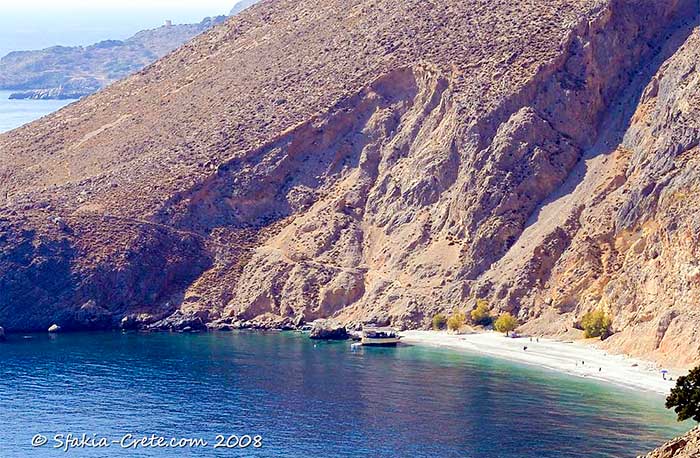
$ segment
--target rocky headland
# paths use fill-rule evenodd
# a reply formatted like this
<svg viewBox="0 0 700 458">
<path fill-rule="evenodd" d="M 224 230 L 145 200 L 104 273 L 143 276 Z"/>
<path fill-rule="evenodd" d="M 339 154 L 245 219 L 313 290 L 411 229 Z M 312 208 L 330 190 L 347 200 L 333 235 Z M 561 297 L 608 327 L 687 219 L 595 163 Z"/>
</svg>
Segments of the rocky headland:
<svg viewBox="0 0 700 458">
<path fill-rule="evenodd" d="M 180 46 L 187 41 L 211 27 L 224 21 L 227 16 L 219 16 L 205 19 L 196 24 L 167 24 L 157 28 L 142 31 L 125 40 L 107 40 L 88 46 L 56 46 L 40 50 L 12 52 L 0 59 L 0 90 L 16 91 L 10 95 L 10 99 L 75 99 L 91 94 L 108 85 L 141 69 Z"/>
<path fill-rule="evenodd" d="M 66 330 L 122 327 L 156 329 L 255 327 L 291 327 L 329 317 L 349 325 L 367 319 L 404 328 L 427 328 L 434 313 L 473 308 L 476 299 L 486 299 L 494 311 L 512 311 L 530 333 L 565 335 L 586 312 L 602 308 L 613 317 L 613 334 L 605 348 L 681 367 L 700 362 L 700 172 L 700 96 L 698 4 L 696 0 L 554 0 L 446 2 L 367 0 L 357 2 L 266 0 L 204 33 L 143 70 L 48 117 L 0 137 L 0 323 L 7 331 L 44 330 L 54 322 Z"/>
</svg>

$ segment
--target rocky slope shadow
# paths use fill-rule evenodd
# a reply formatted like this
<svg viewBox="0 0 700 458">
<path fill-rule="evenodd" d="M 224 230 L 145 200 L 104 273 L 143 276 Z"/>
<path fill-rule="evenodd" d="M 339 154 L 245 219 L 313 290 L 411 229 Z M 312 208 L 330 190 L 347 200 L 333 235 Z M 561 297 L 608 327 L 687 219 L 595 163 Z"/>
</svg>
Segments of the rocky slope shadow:
<svg viewBox="0 0 700 458">
<path fill-rule="evenodd" d="M 700 40 L 700 31 L 696 28 L 673 57 L 663 64 L 645 87 L 620 144 L 612 143 L 613 152 L 601 158 L 589 158 L 585 175 L 573 193 L 579 215 L 574 226 L 557 237 L 550 222 L 540 220 L 532 226 L 541 226 L 553 232 L 534 252 L 552 253 L 558 244 L 568 244 L 568 248 L 558 257 L 546 257 L 552 267 L 539 288 L 525 291 L 501 285 L 499 293 L 520 303 L 521 316 L 527 318 L 543 314 L 547 317 L 531 324 L 531 329 L 556 332 L 588 311 L 602 307 L 615 317 L 614 326 L 619 332 L 606 342 L 605 347 L 654 358 L 664 363 L 686 365 L 697 363 L 700 355 L 699 312 L 697 305 L 700 298 L 699 251 L 700 216 L 694 196 L 698 190 L 697 162 L 699 158 L 700 77 L 696 70 Z M 575 204 L 559 197 L 550 204 L 564 218 Z M 515 278 L 527 278 L 527 269 L 521 269 Z M 559 318 L 553 322 L 547 308 L 555 312 Z"/>
</svg>

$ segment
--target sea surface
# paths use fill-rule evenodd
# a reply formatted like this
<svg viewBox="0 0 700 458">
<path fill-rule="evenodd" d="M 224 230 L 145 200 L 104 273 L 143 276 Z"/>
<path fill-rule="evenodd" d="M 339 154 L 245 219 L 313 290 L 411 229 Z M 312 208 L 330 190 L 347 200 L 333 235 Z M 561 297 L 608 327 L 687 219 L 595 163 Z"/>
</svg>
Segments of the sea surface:
<svg viewBox="0 0 700 458">
<path fill-rule="evenodd" d="M 349 342 L 313 342 L 300 333 L 238 333 L 177 334 L 108 333 L 13 336 L 0 347 L 0 457 L 7 458 L 77 456 L 94 457 L 343 457 L 402 458 L 427 457 L 494 458 L 633 457 L 692 427 L 676 423 L 672 414 L 663 408 L 663 398 L 488 357 L 429 347 L 368 348 L 352 351 Z M 208 444 L 181 448 L 151 447 L 158 439 L 131 449 L 136 438 L 155 435 L 168 440 L 201 439 Z M 64 452 L 70 434 L 79 439 L 85 433 L 97 446 L 102 437 L 110 446 L 71 448 Z M 218 434 L 230 445 L 251 444 L 246 448 L 214 448 Z M 33 437 L 36 442 L 49 441 L 41 447 L 31 447 Z"/>
<path fill-rule="evenodd" d="M 0 133 L 8 131 L 47 115 L 76 100 L 9 100 L 9 96 L 13 91 L 0 91 Z"/>
</svg>

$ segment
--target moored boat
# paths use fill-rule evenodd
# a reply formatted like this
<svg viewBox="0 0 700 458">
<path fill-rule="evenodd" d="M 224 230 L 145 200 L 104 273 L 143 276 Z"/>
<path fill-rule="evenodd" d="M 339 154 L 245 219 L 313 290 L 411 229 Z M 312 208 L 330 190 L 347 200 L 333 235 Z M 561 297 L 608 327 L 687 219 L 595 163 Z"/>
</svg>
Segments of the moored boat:
<svg viewBox="0 0 700 458">
<path fill-rule="evenodd" d="M 363 346 L 395 346 L 399 343 L 400 337 L 395 329 L 388 327 L 363 327 L 361 342 Z"/>
</svg>

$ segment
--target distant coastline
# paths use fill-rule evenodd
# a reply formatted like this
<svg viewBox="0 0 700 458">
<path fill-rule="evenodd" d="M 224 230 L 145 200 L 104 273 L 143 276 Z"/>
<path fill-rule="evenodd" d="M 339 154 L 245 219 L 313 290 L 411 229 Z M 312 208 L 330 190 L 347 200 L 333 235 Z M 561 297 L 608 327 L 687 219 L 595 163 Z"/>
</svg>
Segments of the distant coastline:
<svg viewBox="0 0 700 458">
<path fill-rule="evenodd" d="M 23 100 L 10 99 L 11 91 L 0 91 L 0 134 L 22 126 L 54 112 L 75 101 L 74 99 L 52 100 L 44 100 L 40 101 L 27 99 Z"/>
<path fill-rule="evenodd" d="M 114 82 L 136 72 L 175 49 L 195 36 L 224 21 L 228 16 L 207 17 L 197 24 L 172 24 L 169 20 L 161 27 L 142 31 L 125 40 L 106 40 L 87 46 L 54 46 L 40 50 L 11 52 L 0 59 L 0 90 L 12 91 L 10 99 L 60 100 L 77 99 L 93 93 Z"/>
<path fill-rule="evenodd" d="M 169 19 L 160 27 L 143 30 L 124 40 L 109 39 L 100 41 L 88 46 L 53 46 L 38 50 L 14 51 L 4 55 L 0 54 L 0 90 L 12 91 L 10 99 L 59 100 L 77 99 L 93 93 L 116 81 L 136 72 L 172 51 L 199 34 L 235 15 L 259 1 L 260 0 L 243 0 L 235 3 L 228 16 L 222 15 L 204 18 L 200 23 L 184 24 L 174 24 Z"/>
</svg>

